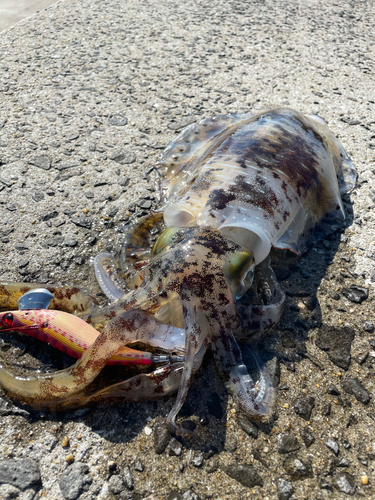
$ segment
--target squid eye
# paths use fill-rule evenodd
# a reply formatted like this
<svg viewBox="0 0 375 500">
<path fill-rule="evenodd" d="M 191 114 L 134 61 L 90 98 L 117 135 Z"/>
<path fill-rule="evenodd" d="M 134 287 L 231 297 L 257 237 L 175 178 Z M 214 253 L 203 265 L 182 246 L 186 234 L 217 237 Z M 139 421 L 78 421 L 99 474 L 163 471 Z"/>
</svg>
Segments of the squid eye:
<svg viewBox="0 0 375 500">
<path fill-rule="evenodd" d="M 159 253 L 168 245 L 172 242 L 173 238 L 173 237 L 180 228 L 176 227 L 171 227 L 164 230 L 156 241 L 152 250 L 152 253 L 155 255 Z"/>
<path fill-rule="evenodd" d="M 241 298 L 251 286 L 254 276 L 254 258 L 252 252 L 240 251 L 231 255 L 227 264 L 227 268 L 226 272 L 233 294 L 237 300 Z"/>
<path fill-rule="evenodd" d="M 4 326 L 12 326 L 14 317 L 12 313 L 8 313 L 3 316 L 2 321 Z"/>
<path fill-rule="evenodd" d="M 228 274 L 232 279 L 237 278 L 243 279 L 251 268 L 254 261 L 252 253 L 244 252 L 246 251 L 237 252 L 231 256 L 228 267 Z"/>
</svg>

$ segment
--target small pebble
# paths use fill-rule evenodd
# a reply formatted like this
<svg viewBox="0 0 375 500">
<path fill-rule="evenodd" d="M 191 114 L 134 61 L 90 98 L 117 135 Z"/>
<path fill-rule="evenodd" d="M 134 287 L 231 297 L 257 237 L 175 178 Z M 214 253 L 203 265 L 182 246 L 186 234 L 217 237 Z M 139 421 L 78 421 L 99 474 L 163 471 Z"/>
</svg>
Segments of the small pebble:
<svg viewBox="0 0 375 500">
<path fill-rule="evenodd" d="M 71 454 L 70 454 L 65 457 L 67 458 L 65 458 L 68 463 L 73 463 L 74 461 L 74 456 Z"/>
<path fill-rule="evenodd" d="M 328 448 L 337 456 L 339 453 L 340 449 L 338 444 L 337 441 L 331 438 L 325 443 Z"/>
<path fill-rule="evenodd" d="M 145 426 L 144 431 L 144 433 L 148 436 L 152 434 L 152 428 L 148 426 Z"/>
<path fill-rule="evenodd" d="M 292 434 L 290 434 L 284 433 L 286 434 L 282 434 L 277 437 L 277 447 L 278 451 L 280 454 L 284 454 L 292 452 L 298 450 L 300 447 L 297 437 Z"/>
<path fill-rule="evenodd" d="M 369 393 L 358 379 L 359 378 L 352 378 L 348 377 L 342 381 L 342 386 L 345 392 L 352 395 L 360 402 L 364 404 L 368 404 L 370 400 L 370 396 Z"/>
<path fill-rule="evenodd" d="M 367 475 L 363 475 L 361 478 L 361 481 L 363 485 L 367 485 L 369 481 L 369 479 Z"/>
<path fill-rule="evenodd" d="M 194 456 L 191 461 L 192 464 L 196 467 L 201 467 L 203 464 L 204 460 L 203 453 L 201 452 L 196 452 L 195 451 Z"/>
<path fill-rule="evenodd" d="M 281 500 L 288 500 L 292 495 L 294 490 L 293 485 L 291 482 L 283 478 L 279 478 L 278 481 L 278 499 Z"/>
<path fill-rule="evenodd" d="M 370 321 L 365 321 L 362 326 L 362 327 L 364 331 L 372 333 L 373 332 L 375 328 L 373 323 Z"/>
<path fill-rule="evenodd" d="M 129 466 L 125 466 L 122 471 L 122 477 L 127 488 L 127 489 L 132 490 L 134 489 L 134 478 Z"/>
<path fill-rule="evenodd" d="M 134 464 L 134 469 L 139 472 L 143 472 L 144 471 L 144 467 L 141 461 L 140 460 L 136 460 Z"/>
<path fill-rule="evenodd" d="M 69 438 L 68 436 L 64 436 L 64 438 L 63 438 L 61 443 L 62 447 L 68 447 L 69 445 Z"/>
</svg>

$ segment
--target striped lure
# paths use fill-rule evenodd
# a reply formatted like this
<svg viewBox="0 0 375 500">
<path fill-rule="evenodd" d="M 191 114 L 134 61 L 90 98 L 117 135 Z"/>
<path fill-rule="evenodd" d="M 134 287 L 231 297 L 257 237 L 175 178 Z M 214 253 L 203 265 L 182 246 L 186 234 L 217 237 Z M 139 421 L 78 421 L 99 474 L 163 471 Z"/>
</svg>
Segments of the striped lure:
<svg viewBox="0 0 375 500">
<path fill-rule="evenodd" d="M 188 127 L 168 146 L 158 167 L 161 178 L 162 204 L 158 210 L 138 221 L 127 234 L 122 248 L 113 255 L 101 253 L 95 260 L 95 270 L 99 283 L 112 303 L 101 309 L 87 299 L 82 307 L 71 293 L 68 302 L 68 310 L 76 309 L 78 315 L 94 328 L 99 324 L 105 325 L 104 330 L 73 368 L 48 377 L 19 382 L 4 369 L 0 369 L 0 382 L 11 394 L 32 404 L 55 407 L 78 404 L 97 398 L 121 395 L 129 400 L 154 398 L 178 390 L 178 395 L 168 418 L 169 426 L 176 430 L 175 418 L 185 399 L 192 376 L 199 366 L 204 353 L 209 346 L 228 389 L 234 395 L 245 412 L 252 415 L 267 415 L 275 400 L 275 391 L 265 368 L 259 364 L 259 382 L 255 385 L 244 363 L 236 340 L 247 341 L 257 339 L 281 319 L 285 297 L 270 266 L 269 252 L 272 247 L 289 249 L 296 253 L 304 252 L 308 237 L 322 217 L 344 218 L 341 194 L 354 187 L 356 176 L 350 160 L 341 145 L 320 117 L 304 115 L 285 107 L 253 113 L 227 115 L 201 121 Z M 134 340 L 184 354 L 184 362 L 174 363 L 108 388 L 103 393 L 89 394 L 86 388 L 118 349 Z M 21 284 L 3 286 L 4 302 L 8 303 L 18 294 Z M 66 292 L 62 289 L 58 291 L 66 299 Z"/>
</svg>

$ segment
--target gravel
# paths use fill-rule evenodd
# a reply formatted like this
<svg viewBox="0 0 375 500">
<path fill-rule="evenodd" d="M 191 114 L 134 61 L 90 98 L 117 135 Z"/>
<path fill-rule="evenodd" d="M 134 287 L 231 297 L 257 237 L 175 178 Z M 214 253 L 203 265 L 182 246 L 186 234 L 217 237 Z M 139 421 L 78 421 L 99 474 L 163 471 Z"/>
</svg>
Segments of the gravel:
<svg viewBox="0 0 375 500">
<path fill-rule="evenodd" d="M 55 414 L 24 408 L 0 392 L 0 460 L 8 465 L 26 460 L 19 477 L 40 473 L 40 478 L 21 494 L 64 500 L 59 480 L 77 465 L 77 481 L 67 481 L 68 489 L 78 484 L 79 499 L 111 499 L 111 487 L 125 485 L 118 498 L 204 499 L 261 498 L 315 498 L 340 500 L 347 495 L 374 497 L 375 422 L 370 408 L 375 388 L 374 288 L 375 284 L 374 218 L 375 160 L 373 11 L 370 2 L 298 2 L 294 0 L 244 2 L 129 0 L 126 4 L 112 0 L 64 0 L 0 33 L 0 281 L 36 281 L 84 286 L 103 301 L 92 270 L 92 258 L 99 253 L 119 249 L 131 219 L 158 207 L 155 166 L 162 150 L 185 126 L 207 116 L 282 105 L 322 116 L 349 153 L 361 177 L 357 187 L 344 200 L 347 222 L 335 226 L 300 259 L 285 253 L 272 259 L 288 301 L 278 330 L 264 339 L 262 354 L 276 386 L 280 386 L 273 416 L 263 421 L 241 420 L 238 405 L 226 392 L 207 355 L 188 396 L 190 414 L 178 418 L 197 425 L 191 438 L 172 437 L 163 425 L 175 397 L 142 403 L 98 404 L 89 409 Z M 20 375 L 61 369 L 73 363 L 70 358 L 47 345 L 6 332 L 0 337 L 1 358 Z M 301 447 L 284 455 L 277 450 L 282 435 L 294 435 Z M 0 497 L 15 497 L 21 489 L 18 484 L 0 484 Z M 330 438 L 340 445 L 338 458 L 325 445 Z M 128 489 L 125 471 L 133 478 L 133 489 Z M 107 464 L 112 461 L 118 466 L 109 476 Z M 60 445 L 66 435 L 70 446 Z M 370 479 L 364 485 L 364 472 Z"/>
</svg>

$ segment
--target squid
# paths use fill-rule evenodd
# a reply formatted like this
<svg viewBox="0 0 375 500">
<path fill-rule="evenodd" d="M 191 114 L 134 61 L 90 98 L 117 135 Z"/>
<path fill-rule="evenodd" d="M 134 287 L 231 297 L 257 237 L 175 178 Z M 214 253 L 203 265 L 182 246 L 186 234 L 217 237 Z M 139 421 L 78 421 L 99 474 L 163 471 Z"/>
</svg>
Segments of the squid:
<svg viewBox="0 0 375 500">
<path fill-rule="evenodd" d="M 61 409 L 108 397 L 122 397 L 132 401 L 157 398 L 177 391 L 177 396 L 167 419 L 168 426 L 175 432 L 182 432 L 175 421 L 186 398 L 191 381 L 207 349 L 211 350 L 217 368 L 227 388 L 247 415 L 261 417 L 271 414 L 276 400 L 276 391 L 265 367 L 253 351 L 260 379 L 255 383 L 243 361 L 238 341 L 253 345 L 269 330 L 278 325 L 284 309 L 285 295 L 277 281 L 271 266 L 270 252 L 272 248 L 288 249 L 297 254 L 304 252 L 315 227 L 324 219 L 325 223 L 345 217 L 341 196 L 355 186 L 356 174 L 350 159 L 323 119 L 315 115 L 306 115 L 288 108 L 276 108 L 241 114 L 222 115 L 190 125 L 169 144 L 156 167 L 160 177 L 161 204 L 158 209 L 134 223 L 127 234 L 120 249 L 113 254 L 99 254 L 94 261 L 95 274 L 110 303 L 100 308 L 91 295 L 77 288 L 49 287 L 54 297 L 51 307 L 74 315 L 97 334 L 87 338 L 81 357 L 71 368 L 32 378 L 16 377 L 1 365 L 0 383 L 11 396 L 34 406 Z M 134 342 L 156 347 L 166 353 L 165 364 L 148 373 L 143 373 L 95 392 L 89 387 L 105 365 L 117 358 Z M 40 285 L 9 283 L 0 287 L 0 308 L 7 311 L 0 316 L 0 329 L 23 326 L 6 324 L 7 313 L 19 318 L 14 311 L 17 301 L 25 292 Z M 71 327 L 79 330 L 72 319 Z M 73 342 L 79 338 L 75 330 Z"/>
</svg>

